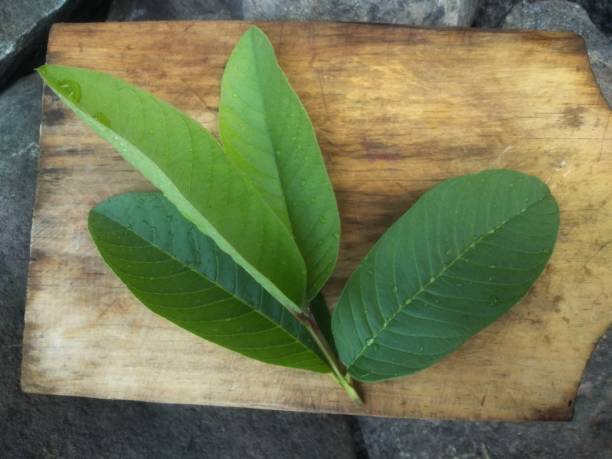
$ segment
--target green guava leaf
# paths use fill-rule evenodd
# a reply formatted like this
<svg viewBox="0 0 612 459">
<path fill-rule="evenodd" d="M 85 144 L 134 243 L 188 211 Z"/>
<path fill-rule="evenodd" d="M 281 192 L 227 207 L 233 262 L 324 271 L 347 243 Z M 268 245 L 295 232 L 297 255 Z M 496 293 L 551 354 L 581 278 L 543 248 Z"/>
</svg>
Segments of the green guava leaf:
<svg viewBox="0 0 612 459">
<path fill-rule="evenodd" d="M 278 302 L 209 238 L 200 232 L 195 225 L 185 219 L 160 192 L 129 193 L 113 197 L 99 204 L 90 211 L 88 223 L 91 235 L 103 259 L 134 295 L 152 311 L 196 335 L 249 357 L 272 364 L 321 372 L 330 371 L 308 331 Z"/>
<path fill-rule="evenodd" d="M 84 69 L 54 65 L 46 65 L 38 69 L 39 74 L 64 102 L 98 134 L 106 140 L 174 204 L 185 217 L 196 225 L 200 231 L 212 238 L 219 247 L 230 256 L 287 308 L 299 312 L 305 298 L 306 269 L 302 257 L 290 231 L 263 199 L 250 182 L 246 180 L 223 151 L 216 139 L 198 123 L 182 112 L 144 91 L 108 74 Z"/>
<path fill-rule="evenodd" d="M 547 186 L 537 178 L 510 170 L 491 170 L 448 180 L 427 192 L 382 236 L 350 278 L 343 291 L 332 318 L 332 327 L 337 350 L 350 375 L 360 381 L 373 382 L 398 377 L 424 369 L 455 350 L 470 337 L 497 319 L 524 296 L 543 270 L 553 250 L 559 228 L 559 209 Z"/>
<path fill-rule="evenodd" d="M 310 310 L 318 326 L 330 347 L 335 353 L 335 345 L 331 325 L 331 315 L 325 299 L 322 293 L 318 293 L 312 301 L 310 305 Z"/>
<path fill-rule="evenodd" d="M 306 111 L 277 62 L 273 47 L 264 33 L 256 27 L 251 27 L 241 38 L 231 54 L 223 75 L 219 108 L 219 130 L 225 152 L 259 191 L 261 195 L 294 236 L 306 265 L 307 273 L 306 297 L 311 300 L 327 281 L 335 268 L 339 247 L 340 220 L 334 193 L 312 124 Z"/>
</svg>

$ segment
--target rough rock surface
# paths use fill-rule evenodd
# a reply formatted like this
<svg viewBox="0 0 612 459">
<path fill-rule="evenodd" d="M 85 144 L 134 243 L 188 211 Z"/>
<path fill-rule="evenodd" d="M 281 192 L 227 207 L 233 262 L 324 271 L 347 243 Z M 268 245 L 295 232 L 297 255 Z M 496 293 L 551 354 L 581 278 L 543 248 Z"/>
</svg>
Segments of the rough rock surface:
<svg viewBox="0 0 612 459">
<path fill-rule="evenodd" d="M 527 423 L 424 421 L 404 421 L 369 418 L 360 418 L 361 430 L 371 459 L 396 458 L 417 459 L 449 457 L 467 459 L 478 458 L 531 459 L 576 459 L 580 458 L 603 459 L 612 457 L 612 369 L 610 365 L 612 358 L 612 332 L 609 331 L 600 341 L 590 361 L 576 399 L 575 414 L 572 422 L 535 422 Z"/>
<path fill-rule="evenodd" d="M 523 0 L 482 0 L 476 14 L 473 24 L 474 27 L 493 28 L 500 27 L 508 13 L 514 8 L 512 7 Z M 593 23 L 603 32 L 612 36 L 612 1 L 608 0 L 569 0 L 580 5 L 585 9 Z M 531 3 L 539 0 L 530 0 Z"/>
<path fill-rule="evenodd" d="M 522 0 L 483 0 L 478 9 L 472 26 L 480 28 L 496 28 L 500 26 L 508 13 L 512 10 L 513 6 Z"/>
<path fill-rule="evenodd" d="M 472 22 L 480 0 L 416 0 L 412 1 L 400 0 L 377 1 L 369 0 L 294 0 L 290 1 L 282 0 L 172 0 L 162 3 L 152 0 L 114 0 L 109 15 L 109 20 L 203 19 L 226 19 L 275 20 L 333 20 L 418 25 L 469 26 Z"/>
<path fill-rule="evenodd" d="M 608 0 L 571 0 L 581 5 L 587 12 L 589 16 L 596 26 L 602 31 L 607 34 L 612 35 L 612 1 Z"/>
<path fill-rule="evenodd" d="M 523 1 L 515 6 L 505 19 L 503 23 L 503 28 L 510 29 L 529 29 L 571 31 L 579 34 L 585 39 L 592 67 L 601 89 L 608 102 L 612 107 L 612 37 L 608 37 L 595 27 L 584 9 L 575 3 L 559 0 L 546 0 L 541 2 L 531 3 Z"/>
<path fill-rule="evenodd" d="M 364 0 L 296 0 L 292 1 L 280 0 L 242 0 L 242 12 L 245 19 L 263 19 L 278 20 L 282 19 L 299 20 L 331 20 L 415 25 L 438 26 L 469 26 L 472 22 L 480 0 L 393 0 L 384 1 Z"/>
<path fill-rule="evenodd" d="M 18 66 L 28 59 L 31 54 L 45 41 L 48 30 L 52 23 L 67 17 L 77 8 L 82 0 L 0 0 L 0 89 L 6 83 Z M 100 3 L 95 0 L 90 3 Z"/>
<path fill-rule="evenodd" d="M 152 20 L 199 20 L 206 19 L 210 20 L 219 19 L 229 19 L 237 17 L 232 15 L 232 11 L 239 11 L 239 1 L 231 0 L 169 0 L 165 1 L 153 0 L 113 0 L 109 11 L 108 18 L 109 21 L 129 21 Z"/>
<path fill-rule="evenodd" d="M 263 457 L 288 458 L 351 458 L 355 455 L 350 429 L 344 417 L 254 410 L 170 405 L 51 396 L 35 396 L 22 393 L 19 386 L 19 377 L 27 265 L 29 256 L 30 231 L 38 153 L 38 129 L 40 122 L 41 81 L 33 75 L 19 81 L 0 95 L 0 228 L 0 423 L 0 456 L 8 458 L 47 457 L 77 458 L 82 457 L 180 457 L 259 458 Z"/>
</svg>

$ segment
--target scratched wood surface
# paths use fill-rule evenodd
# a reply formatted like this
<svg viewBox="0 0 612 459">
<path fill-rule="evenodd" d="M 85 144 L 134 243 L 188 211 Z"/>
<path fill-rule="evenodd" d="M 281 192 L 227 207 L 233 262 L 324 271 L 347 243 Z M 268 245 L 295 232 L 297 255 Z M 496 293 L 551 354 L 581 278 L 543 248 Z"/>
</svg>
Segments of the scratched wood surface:
<svg viewBox="0 0 612 459">
<path fill-rule="evenodd" d="M 154 401 L 408 417 L 487 420 L 569 419 L 579 379 L 596 341 L 612 321 L 610 298 L 612 291 L 612 143 L 611 114 L 593 78 L 582 39 L 570 33 L 525 33 L 437 30 L 327 23 L 262 23 L 278 52 L 280 63 L 305 104 L 315 126 L 339 202 L 343 230 L 340 262 L 326 293 L 332 305 L 348 275 L 382 232 L 428 188 L 448 177 L 488 168 L 509 167 L 539 176 L 550 185 L 562 209 L 559 241 L 549 266 L 522 303 L 436 366 L 410 377 L 362 387 L 367 403 L 362 409 L 354 406 L 330 378 L 255 362 L 201 340 L 159 318 L 138 303 L 101 262 L 86 231 L 86 214 L 93 205 L 115 193 L 149 188 L 145 180 L 60 104 L 48 89 L 44 96 L 39 183 L 34 217 L 21 384 L 26 392 Z M 47 61 L 107 71 L 141 86 L 189 113 L 215 133 L 220 78 L 228 55 L 247 24 L 239 22 L 154 23 L 58 25 L 52 30 Z"/>
</svg>

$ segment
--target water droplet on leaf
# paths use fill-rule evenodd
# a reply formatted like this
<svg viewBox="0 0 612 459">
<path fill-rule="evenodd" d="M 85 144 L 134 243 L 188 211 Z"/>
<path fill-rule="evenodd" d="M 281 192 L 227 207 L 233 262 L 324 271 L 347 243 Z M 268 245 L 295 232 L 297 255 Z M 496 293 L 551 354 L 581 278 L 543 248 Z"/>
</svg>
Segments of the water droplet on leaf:
<svg viewBox="0 0 612 459">
<path fill-rule="evenodd" d="M 59 82 L 59 87 L 64 95 L 72 101 L 76 103 L 79 103 L 81 99 L 81 89 L 80 85 L 76 82 L 72 80 L 68 79 L 64 79 Z"/>
</svg>

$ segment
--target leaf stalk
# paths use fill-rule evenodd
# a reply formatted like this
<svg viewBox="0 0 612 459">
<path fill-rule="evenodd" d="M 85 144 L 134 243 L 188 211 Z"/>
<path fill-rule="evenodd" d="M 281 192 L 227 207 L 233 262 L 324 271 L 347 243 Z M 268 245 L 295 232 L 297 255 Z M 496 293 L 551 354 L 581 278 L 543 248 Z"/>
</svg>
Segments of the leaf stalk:
<svg viewBox="0 0 612 459">
<path fill-rule="evenodd" d="M 318 347 L 329 364 L 332 371 L 332 377 L 345 391 L 354 403 L 362 406 L 364 402 L 351 378 L 348 374 L 332 349 L 317 323 L 312 315 L 301 314 L 296 317 L 309 332 L 315 341 Z"/>
</svg>

